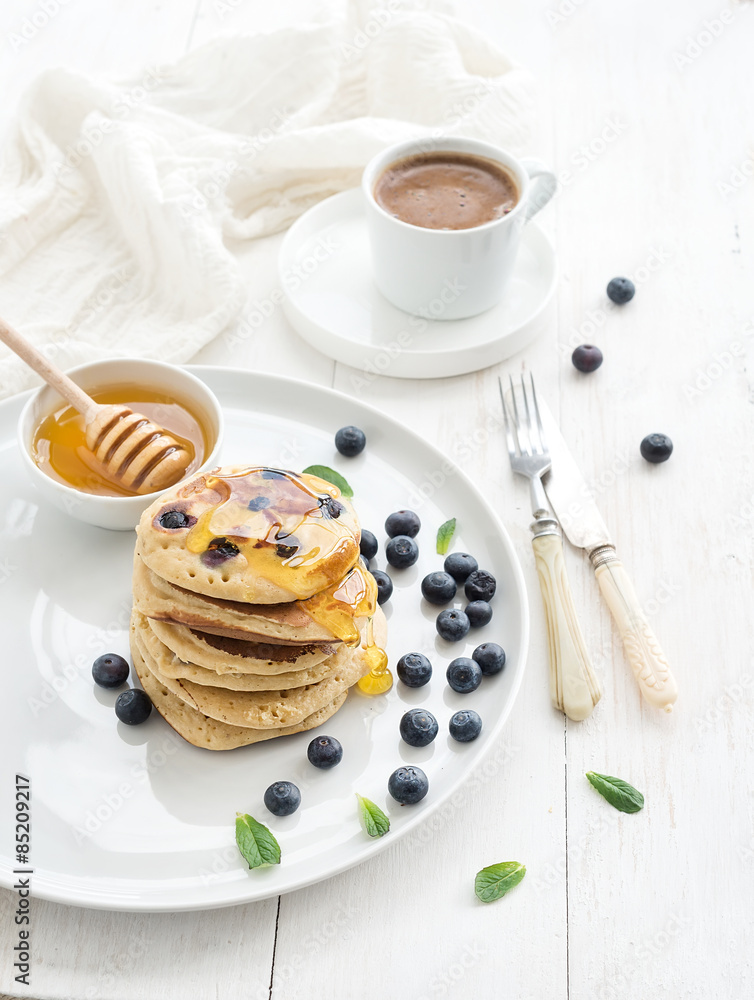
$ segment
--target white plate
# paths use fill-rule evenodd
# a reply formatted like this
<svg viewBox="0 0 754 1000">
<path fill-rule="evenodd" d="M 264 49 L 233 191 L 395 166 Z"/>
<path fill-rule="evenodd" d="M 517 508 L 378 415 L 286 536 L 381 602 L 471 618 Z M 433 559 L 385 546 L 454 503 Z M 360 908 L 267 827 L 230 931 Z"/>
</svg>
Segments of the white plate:
<svg viewBox="0 0 754 1000">
<path fill-rule="evenodd" d="M 301 382 L 227 369 L 192 367 L 217 394 L 226 413 L 225 462 L 248 461 L 297 468 L 320 462 L 341 469 L 352 485 L 362 522 L 381 540 L 376 564 L 384 569 L 382 525 L 388 512 L 409 505 L 422 515 L 419 563 L 407 571 L 393 571 L 395 593 L 386 608 L 390 630 L 388 651 L 393 672 L 399 655 L 415 649 L 429 653 L 435 672 L 427 687 L 410 690 L 397 683 L 387 695 L 369 699 L 354 690 L 343 709 L 322 728 L 343 742 L 344 761 L 332 771 L 317 771 L 305 759 L 311 732 L 220 754 L 195 748 L 179 738 L 155 711 L 141 727 L 118 724 L 112 708 L 117 694 L 92 684 L 91 661 L 106 650 L 126 655 L 133 535 L 83 525 L 43 502 L 25 476 L 15 444 L 15 423 L 24 397 L 0 403 L 0 599 L 2 603 L 4 717 L 0 742 L 0 784 L 7 801 L 0 813 L 0 884 L 13 885 L 14 820 L 7 803 L 17 773 L 31 777 L 33 895 L 55 901 L 116 910 L 174 910 L 210 908 L 264 898 L 313 883 L 369 858 L 424 821 L 463 782 L 500 733 L 521 682 L 528 636 L 528 613 L 521 570 L 506 532 L 476 488 L 435 449 L 384 414 L 340 393 Z M 437 639 L 433 623 L 437 610 L 422 602 L 418 582 L 442 561 L 434 552 L 436 528 L 453 515 L 461 527 L 454 548 L 472 552 L 498 579 L 494 621 L 464 643 L 449 644 Z M 484 640 L 499 640 L 509 654 L 506 669 L 466 697 L 453 693 L 445 683 L 446 664 Z M 249 812 L 272 829 L 282 845 L 282 864 L 249 872 L 234 845 L 235 812 Z M 418 763 L 429 775 L 430 794 L 417 806 L 400 807 L 386 794 L 389 774 L 404 762 Z M 397 723 L 410 706 L 427 706 L 438 718 L 441 733 L 430 747 L 416 750 L 401 742 Z M 288 778 L 301 787 L 302 807 L 282 820 L 268 814 L 261 799 L 268 783 Z M 392 828 L 386 837 L 371 841 L 359 827 L 354 795 L 356 791 L 376 801 L 390 816 Z M 485 726 L 478 740 L 465 746 L 449 740 L 448 717 L 462 706 L 480 711 Z M 333 433 L 349 422 L 363 427 L 369 440 L 364 454 L 347 460 L 334 452 Z M 416 491 L 425 483 L 431 498 L 419 505 Z"/>
<path fill-rule="evenodd" d="M 446 321 L 413 317 L 391 305 L 376 288 L 372 280 L 370 251 L 361 189 L 351 189 L 317 204 L 292 225 L 281 244 L 278 273 L 285 295 L 284 306 L 287 317 L 299 334 L 317 349 L 336 360 L 365 371 L 403 378 L 433 378 L 457 375 L 484 368 L 508 358 L 528 345 L 542 329 L 541 316 L 555 288 L 556 262 L 552 244 L 534 222 L 526 225 L 513 277 L 503 302 L 491 310 L 469 319 Z"/>
</svg>

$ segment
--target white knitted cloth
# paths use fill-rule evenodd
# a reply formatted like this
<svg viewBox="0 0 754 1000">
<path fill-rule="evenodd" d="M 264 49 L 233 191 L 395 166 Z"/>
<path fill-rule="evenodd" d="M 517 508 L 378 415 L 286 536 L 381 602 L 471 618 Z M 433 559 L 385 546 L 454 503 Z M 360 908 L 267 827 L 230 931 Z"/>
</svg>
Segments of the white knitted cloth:
<svg viewBox="0 0 754 1000">
<path fill-rule="evenodd" d="M 129 355 L 185 362 L 233 320 L 252 291 L 240 277 L 237 259 L 224 240 L 248 240 L 281 230 L 316 201 L 357 184 L 367 159 L 388 143 L 423 134 L 463 134 L 491 140 L 519 153 L 527 142 L 531 101 L 529 77 L 479 33 L 439 10 L 388 0 L 382 6 L 350 0 L 347 18 L 213 41 L 172 65 L 147 68 L 140 78 L 117 84 L 94 80 L 62 68 L 43 73 L 27 91 L 4 149 L 0 172 L 0 313 L 65 369 L 96 358 Z M 37 383 L 35 376 L 0 344 L 0 398 Z"/>
</svg>

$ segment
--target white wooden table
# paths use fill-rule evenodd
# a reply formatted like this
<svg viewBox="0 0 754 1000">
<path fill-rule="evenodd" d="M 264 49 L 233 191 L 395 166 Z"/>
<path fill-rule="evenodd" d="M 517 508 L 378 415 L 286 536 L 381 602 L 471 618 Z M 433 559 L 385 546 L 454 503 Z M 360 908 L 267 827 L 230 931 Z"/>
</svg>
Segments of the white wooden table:
<svg viewBox="0 0 754 1000">
<path fill-rule="evenodd" d="M 546 330 L 536 344 L 498 369 L 504 373 L 532 369 L 595 489 L 646 610 L 677 673 L 682 696 L 670 717 L 643 706 L 591 572 L 579 553 L 568 552 L 574 595 L 606 694 L 591 720 L 569 724 L 549 706 L 543 618 L 530 547 L 526 487 L 512 478 L 497 438 L 472 451 L 461 463 L 500 511 L 517 546 L 531 596 L 532 640 L 527 674 L 513 716 L 476 789 L 443 809 L 430 834 L 404 839 L 370 862 L 317 886 L 267 902 L 206 913 L 167 915 L 109 914 L 34 902 L 34 997 L 143 1000 L 217 996 L 256 1000 L 456 997 L 602 1000 L 615 997 L 741 999 L 754 995 L 754 672 L 752 622 L 752 530 L 754 523 L 754 106 L 752 95 L 753 4 L 696 0 L 605 2 L 598 0 L 465 0 L 464 15 L 535 71 L 541 84 L 539 152 L 561 172 L 561 192 L 541 217 L 557 246 L 562 276 Z M 36 0 L 3 0 L 2 115 L 7 120 L 26 84 L 44 67 L 63 63 L 84 71 L 120 75 L 178 56 L 218 32 L 241 31 L 303 17 L 307 0 L 263 5 L 257 0 L 69 0 L 20 48 L 5 38 L 42 5 Z M 363 395 L 452 454 L 497 403 L 497 369 L 453 379 L 415 382 L 376 378 Z M 290 374 L 353 393 L 352 372 L 302 344 L 278 311 L 259 335 L 229 349 L 221 338 L 196 360 Z M 517 891 L 491 907 L 475 903 L 470 878 L 479 867 L 505 858 L 523 861 L 529 874 Z M 588 768 L 624 776 L 645 792 L 646 808 L 636 816 L 619 815 L 598 797 L 583 777 Z M 256 289 L 274 289 L 278 236 L 243 253 Z M 10 948 L 11 894 L 0 893 L 0 989 L 14 995 Z M 669 433 L 677 448 L 667 465 L 649 466 L 639 457 L 639 441 L 651 430 Z M 569 363 L 571 347 L 592 340 L 602 347 L 606 361 L 597 375 L 582 377 Z M 635 276 L 637 298 L 624 310 L 610 308 L 603 288 L 618 273 Z"/>
</svg>

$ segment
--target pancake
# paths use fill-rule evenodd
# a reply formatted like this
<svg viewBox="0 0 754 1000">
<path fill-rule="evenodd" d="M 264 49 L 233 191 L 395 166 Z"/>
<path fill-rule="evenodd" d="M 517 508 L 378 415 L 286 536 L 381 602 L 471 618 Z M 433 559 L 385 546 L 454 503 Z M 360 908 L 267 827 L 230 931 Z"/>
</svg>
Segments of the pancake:
<svg viewBox="0 0 754 1000">
<path fill-rule="evenodd" d="M 193 593 L 162 579 L 148 568 L 139 556 L 138 545 L 134 563 L 133 592 L 135 607 L 146 616 L 158 620 L 181 625 L 207 633 L 252 641 L 282 643 L 299 646 L 303 644 L 331 644 L 336 641 L 330 629 L 312 619 L 297 602 L 273 605 L 255 605 L 223 600 Z"/>
<path fill-rule="evenodd" d="M 255 642 L 205 633 L 180 625 L 149 619 L 152 632 L 181 661 L 193 664 L 211 674 L 260 675 L 266 676 L 308 672 L 317 668 L 335 654 L 339 644 L 305 645 L 301 646 Z"/>
<path fill-rule="evenodd" d="M 256 604 L 282 604 L 310 598 L 342 579 L 359 558 L 360 528 L 353 508 L 337 487 L 315 476 L 274 469 L 238 466 L 215 470 L 172 488 L 144 512 L 137 528 L 139 550 L 144 561 L 159 577 L 192 592 L 231 601 Z"/>
<path fill-rule="evenodd" d="M 277 689 L 289 689 L 319 682 L 331 674 L 337 667 L 338 659 L 348 647 L 342 646 L 337 654 L 308 669 L 292 670 L 272 675 L 265 675 L 248 672 L 236 673 L 227 670 L 221 673 L 180 658 L 161 640 L 155 627 L 160 625 L 134 611 L 132 622 L 150 659 L 150 663 L 154 663 L 162 676 L 169 679 L 190 681 L 201 685 L 226 689 L 230 691 L 266 691 L 273 687 Z"/>
<path fill-rule="evenodd" d="M 299 724 L 314 712 L 324 708 L 370 671 L 371 664 L 363 646 L 350 647 L 344 646 L 333 659 L 332 672 L 321 681 L 301 687 L 261 691 L 230 691 L 217 687 L 203 686 L 190 681 L 170 678 L 161 673 L 159 665 L 152 657 L 139 628 L 144 619 L 134 614 L 132 618 L 132 639 L 149 669 L 168 690 L 203 715 L 231 725 L 259 729 L 277 729 Z M 385 616 L 380 611 L 374 620 L 375 640 L 379 643 L 383 640 L 386 628 Z"/>
<path fill-rule="evenodd" d="M 171 693 L 147 667 L 136 644 L 132 641 L 132 653 L 134 668 L 145 691 L 160 714 L 177 733 L 190 743 L 200 748 L 217 751 L 228 750 L 275 738 L 313 729 L 327 721 L 342 705 L 346 699 L 345 693 L 326 706 L 296 725 L 280 729 L 255 730 L 251 728 L 232 726 L 205 716 Z"/>
</svg>

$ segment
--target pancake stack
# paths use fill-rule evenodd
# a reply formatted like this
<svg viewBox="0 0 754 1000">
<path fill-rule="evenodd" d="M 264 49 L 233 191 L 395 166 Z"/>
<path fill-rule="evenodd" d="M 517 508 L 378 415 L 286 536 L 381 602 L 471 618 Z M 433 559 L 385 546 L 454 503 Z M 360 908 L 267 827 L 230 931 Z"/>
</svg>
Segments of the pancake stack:
<svg viewBox="0 0 754 1000">
<path fill-rule="evenodd" d="M 259 467 L 231 468 L 200 475 L 168 492 L 144 512 L 138 527 L 133 580 L 134 605 L 131 622 L 131 651 L 136 672 L 158 711 L 179 734 L 196 746 L 220 751 L 311 729 L 329 719 L 344 704 L 349 688 L 372 670 L 385 668 L 386 621 L 376 602 L 376 584 L 359 556 L 360 528 L 352 506 L 333 485 L 315 476 Z"/>
</svg>

